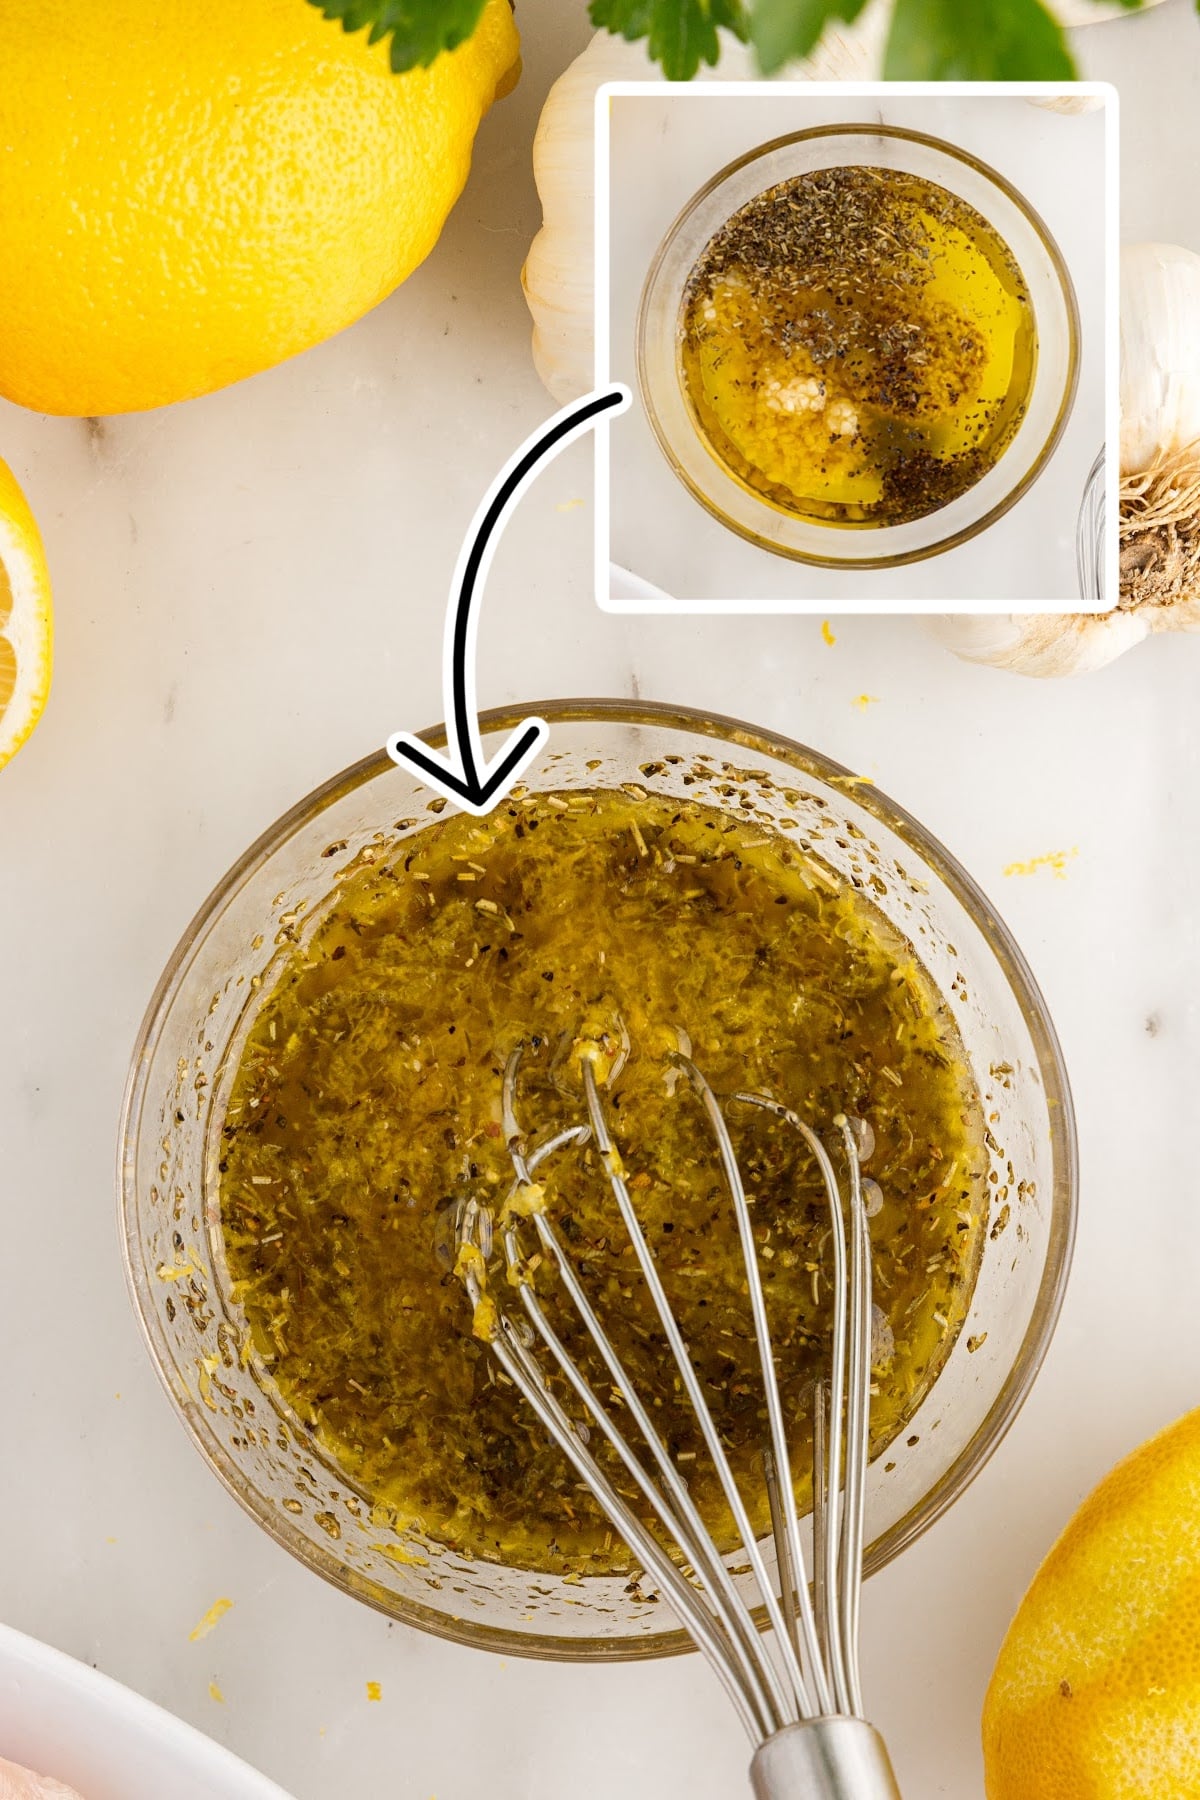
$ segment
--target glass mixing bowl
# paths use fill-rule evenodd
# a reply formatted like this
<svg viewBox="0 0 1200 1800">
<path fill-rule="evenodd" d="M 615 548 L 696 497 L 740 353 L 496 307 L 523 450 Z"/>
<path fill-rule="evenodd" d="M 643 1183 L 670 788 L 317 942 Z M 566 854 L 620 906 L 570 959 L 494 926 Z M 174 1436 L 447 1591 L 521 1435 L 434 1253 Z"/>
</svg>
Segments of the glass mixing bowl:
<svg viewBox="0 0 1200 1800">
<path fill-rule="evenodd" d="M 342 870 L 373 845 L 384 855 L 443 805 L 381 754 L 336 777 L 279 820 L 226 876 L 185 933 L 153 997 L 135 1053 L 124 1105 L 120 1168 L 123 1225 L 131 1290 L 155 1364 L 194 1441 L 236 1498 L 283 1545 L 336 1584 L 398 1618 L 474 1645 L 555 1658 L 633 1658 L 689 1647 L 658 1604 L 626 1593 L 626 1577 L 568 1581 L 460 1557 L 434 1543 L 395 1538 L 255 1378 L 223 1269 L 215 1172 L 223 1104 L 245 1034 L 281 967 L 322 916 Z M 904 1436 L 871 1464 L 867 1505 L 868 1571 L 879 1568 L 917 1536 L 960 1494 L 1001 1438 L 1033 1380 L 1052 1332 L 1068 1268 L 1075 1213 L 1075 1146 L 1069 1091 L 1053 1029 L 1025 962 L 987 900 L 936 840 L 875 788 L 809 749 L 749 725 L 663 706 L 577 700 L 484 715 L 484 752 L 488 756 L 532 709 L 550 722 L 550 741 L 524 779 L 533 791 L 639 784 L 653 792 L 755 813 L 869 893 L 911 942 L 952 1010 L 989 1118 L 989 1230 L 969 1316 L 939 1376 Z"/>
<path fill-rule="evenodd" d="M 720 522 L 764 549 L 806 563 L 839 568 L 891 568 L 928 557 L 969 540 L 1005 514 L 1037 479 L 1061 438 L 1073 405 L 1078 380 L 1079 316 L 1073 284 L 1061 253 L 1042 220 L 1015 188 L 986 164 L 945 141 L 899 127 L 848 124 L 813 128 L 774 141 L 726 166 L 689 203 L 665 237 L 645 282 L 636 328 L 638 384 L 649 421 L 671 467 L 695 497 Z M 1009 246 L 1024 276 L 1034 311 L 1037 351 L 1032 390 L 1019 428 L 994 465 L 967 492 L 923 518 L 902 524 L 852 529 L 798 518 L 778 510 L 734 474 L 709 446 L 688 400 L 681 362 L 682 319 L 688 278 L 712 237 L 741 206 L 781 182 L 821 168 L 864 165 L 906 172 L 938 184 L 972 205 Z"/>
</svg>

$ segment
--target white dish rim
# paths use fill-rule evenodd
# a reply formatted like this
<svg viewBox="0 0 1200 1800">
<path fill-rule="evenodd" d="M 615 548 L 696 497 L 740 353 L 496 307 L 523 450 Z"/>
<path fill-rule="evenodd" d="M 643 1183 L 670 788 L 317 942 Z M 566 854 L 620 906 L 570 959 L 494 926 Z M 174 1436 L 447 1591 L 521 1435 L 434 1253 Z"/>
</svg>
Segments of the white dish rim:
<svg viewBox="0 0 1200 1800">
<path fill-rule="evenodd" d="M 293 1800 L 284 1790 L 205 1734 L 99 1670 L 11 1627 L 0 1623 L 0 1757 L 78 1787 L 83 1800 L 138 1800 L 163 1791 L 161 1786 L 129 1786 L 185 1776 L 215 1800 Z"/>
</svg>

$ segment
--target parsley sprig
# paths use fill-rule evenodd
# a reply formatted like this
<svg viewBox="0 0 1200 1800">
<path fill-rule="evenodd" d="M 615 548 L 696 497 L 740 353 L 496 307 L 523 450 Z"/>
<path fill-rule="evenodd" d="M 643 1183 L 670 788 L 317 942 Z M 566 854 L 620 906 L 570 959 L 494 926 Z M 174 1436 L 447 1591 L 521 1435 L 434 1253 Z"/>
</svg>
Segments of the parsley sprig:
<svg viewBox="0 0 1200 1800">
<path fill-rule="evenodd" d="M 882 72 L 887 79 L 963 80 L 968 79 L 1071 79 L 1077 71 L 1062 30 L 1043 0 L 896 0 Z M 763 73 L 772 73 L 791 60 L 811 54 L 827 27 L 854 23 L 867 0 L 592 0 L 589 11 L 593 22 L 629 39 L 647 38 L 650 53 L 671 79 L 690 80 L 702 62 L 715 65 L 720 54 L 716 26 L 724 25 L 755 46 Z M 1120 0 L 1130 11 L 1139 8 L 1144 0 Z"/>
<path fill-rule="evenodd" d="M 1062 30 L 1044 0 L 896 0 L 882 72 L 887 79 L 967 80 L 1000 79 L 1057 80 L 1073 78 L 1077 70 Z M 754 44 L 762 70 L 768 74 L 815 49 L 827 27 L 854 23 L 867 0 L 592 0 L 588 10 L 593 23 L 631 41 L 646 40 L 649 53 L 670 79 L 691 80 L 701 65 L 719 63 L 722 28 Z M 398 72 L 430 64 L 443 50 L 455 48 L 473 33 L 485 0 L 311 0 L 330 19 L 339 20 L 347 31 L 367 29 L 371 43 L 388 37 L 391 65 Z M 1129 10 L 1139 9 L 1144 0 L 1119 0 Z"/>
<path fill-rule="evenodd" d="M 473 33 L 483 12 L 485 0 L 310 0 L 328 19 L 340 21 L 347 33 L 366 28 L 371 44 L 388 37 L 391 67 L 396 73 L 431 64 L 444 50 L 453 50 Z"/>
</svg>

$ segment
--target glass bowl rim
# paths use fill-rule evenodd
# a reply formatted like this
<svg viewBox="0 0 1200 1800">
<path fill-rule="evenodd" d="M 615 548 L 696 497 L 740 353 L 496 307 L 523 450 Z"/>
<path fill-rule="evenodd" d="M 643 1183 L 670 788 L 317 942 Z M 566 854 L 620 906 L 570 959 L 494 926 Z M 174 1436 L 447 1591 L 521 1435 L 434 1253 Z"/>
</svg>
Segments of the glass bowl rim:
<svg viewBox="0 0 1200 1800">
<path fill-rule="evenodd" d="M 831 786 L 854 781 L 853 799 L 925 860 L 971 917 L 1000 965 L 1033 1041 L 1049 1116 L 1053 1175 L 1047 1252 L 1031 1317 L 1018 1353 L 983 1422 L 936 1486 L 871 1546 L 864 1572 L 875 1573 L 919 1537 L 962 1495 L 1002 1440 L 1029 1393 L 1054 1334 L 1072 1261 L 1078 1202 L 1078 1153 L 1073 1103 L 1059 1040 L 1033 973 L 1008 929 L 974 879 L 924 826 L 873 784 L 860 783 L 846 766 L 776 731 L 709 711 L 669 703 L 578 698 L 505 706 L 480 713 L 480 733 L 509 733 L 532 715 L 554 723 L 594 723 L 684 729 L 734 749 L 772 756 Z M 470 1647 L 554 1662 L 636 1661 L 689 1652 L 692 1640 L 677 1626 L 646 1638 L 564 1637 L 512 1631 L 442 1612 L 388 1592 L 303 1535 L 279 1509 L 264 1502 L 219 1444 L 205 1435 L 196 1409 L 185 1405 L 172 1378 L 175 1367 L 135 1258 L 137 1206 L 136 1149 L 149 1069 L 160 1031 L 205 932 L 233 896 L 295 834 L 334 802 L 397 767 L 381 750 L 340 771 L 284 812 L 236 860 L 193 915 L 159 978 L 137 1035 L 121 1108 L 116 1175 L 118 1219 L 127 1289 L 154 1369 L 193 1445 L 245 1512 L 279 1545 L 333 1585 L 400 1621 Z M 447 731 L 443 723 L 416 734 L 433 749 L 445 748 Z"/>
<path fill-rule="evenodd" d="M 665 233 L 651 263 L 641 291 L 634 330 L 634 349 L 638 392 L 651 430 L 670 468 L 691 495 L 723 527 L 770 554 L 809 566 L 845 571 L 891 569 L 923 561 L 967 543 L 1004 517 L 1036 483 L 1058 448 L 1074 407 L 1079 382 L 1081 321 L 1074 282 L 1058 243 L 1039 212 L 1004 175 L 980 158 L 940 137 L 911 128 L 877 123 L 849 122 L 811 127 L 777 137 L 730 161 L 692 195 Z M 1058 281 L 1066 315 L 1068 354 L 1060 403 L 1048 435 L 1029 468 L 1015 485 L 979 518 L 925 547 L 879 555 L 823 555 L 786 546 L 729 517 L 718 501 L 704 492 L 679 461 L 650 393 L 644 345 L 650 297 L 668 252 L 693 211 L 737 171 L 776 151 L 802 141 L 837 136 L 889 137 L 921 144 L 971 168 L 1000 190 L 1024 217 L 1042 246 Z M 853 540 L 862 534 L 842 533 Z"/>
</svg>

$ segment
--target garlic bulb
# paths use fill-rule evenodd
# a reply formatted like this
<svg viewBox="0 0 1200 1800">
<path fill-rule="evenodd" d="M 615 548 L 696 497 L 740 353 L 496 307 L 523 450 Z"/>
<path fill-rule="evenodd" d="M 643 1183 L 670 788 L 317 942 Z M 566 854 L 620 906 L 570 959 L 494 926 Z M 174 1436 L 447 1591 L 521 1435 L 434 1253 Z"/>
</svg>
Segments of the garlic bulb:
<svg viewBox="0 0 1200 1800">
<path fill-rule="evenodd" d="M 593 385 L 593 220 L 594 164 L 593 109 L 596 90 L 608 80 L 662 80 L 662 71 L 651 59 L 643 42 L 631 43 L 602 31 L 556 82 L 544 104 L 533 148 L 534 173 L 543 209 L 543 224 L 530 249 L 521 278 L 533 322 L 533 356 L 539 375 L 554 398 L 564 402 L 589 392 Z M 873 0 L 853 29 L 842 34 L 828 34 L 816 56 L 785 71 L 792 78 L 835 80 L 866 79 L 881 55 L 886 16 L 879 0 Z M 758 75 L 752 49 L 725 35 L 719 68 L 701 71 L 696 80 L 749 80 Z"/>
<path fill-rule="evenodd" d="M 1175 246 L 1147 244 L 1129 247 L 1121 256 L 1121 487 L 1120 604 L 1147 620 L 1149 629 L 1200 629 L 1200 256 Z"/>
<path fill-rule="evenodd" d="M 533 355 L 540 377 L 556 400 L 565 401 L 587 393 L 593 385 L 593 108 L 597 87 L 610 80 L 663 80 L 662 71 L 648 56 L 644 43 L 629 43 L 602 30 L 553 86 L 544 105 L 533 148 L 534 172 L 543 209 L 543 224 L 530 249 L 522 278 L 533 322 Z M 879 75 L 894 0 L 870 0 L 852 27 L 826 31 L 812 57 L 781 69 L 778 79 L 835 81 L 868 80 Z M 696 80 L 734 81 L 760 78 L 752 49 L 723 34 L 722 57 L 716 69 L 702 69 Z M 1129 14 L 1117 0 L 1050 0 L 1050 7 L 1064 26 L 1075 27 Z"/>
<path fill-rule="evenodd" d="M 1105 615 L 962 615 L 928 620 L 933 635 L 963 659 L 1035 677 L 1054 677 L 1085 673 L 1109 663 L 1144 638 L 1153 627 L 1140 612 L 1119 610 Z"/>
<path fill-rule="evenodd" d="M 935 634 L 962 657 L 1037 676 L 1073 674 L 1101 667 L 1153 632 L 1200 629 L 1200 256 L 1177 246 L 1142 244 L 1124 247 L 1121 256 L 1120 507 L 1120 588 L 1117 609 L 1107 614 L 957 616 L 931 622 Z"/>
<path fill-rule="evenodd" d="M 1200 439 L 1200 255 L 1173 245 L 1142 244 L 1125 247 L 1121 257 L 1121 383 L 1120 464 L 1122 477 L 1149 469 L 1157 460 L 1176 456 Z"/>
</svg>

